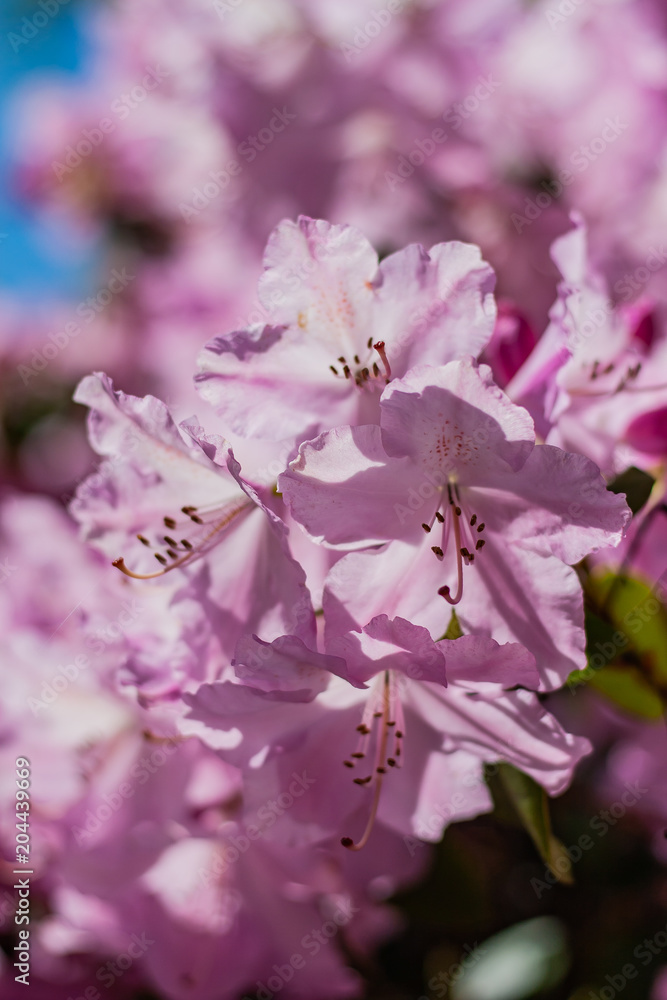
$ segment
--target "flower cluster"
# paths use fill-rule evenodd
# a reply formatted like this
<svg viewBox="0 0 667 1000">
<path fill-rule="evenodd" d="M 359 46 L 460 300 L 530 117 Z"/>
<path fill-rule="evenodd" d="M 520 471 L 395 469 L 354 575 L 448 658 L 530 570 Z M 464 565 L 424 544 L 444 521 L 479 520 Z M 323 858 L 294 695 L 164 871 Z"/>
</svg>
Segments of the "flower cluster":
<svg viewBox="0 0 667 1000">
<path fill-rule="evenodd" d="M 609 491 L 591 459 L 536 440 L 533 418 L 496 386 L 491 368 L 477 360 L 495 332 L 494 276 L 476 248 L 467 244 L 412 245 L 381 261 L 356 229 L 302 217 L 281 223 L 269 241 L 259 293 L 270 312 L 268 322 L 216 337 L 202 350 L 196 379 L 205 415 L 176 422 L 159 398 L 125 396 L 103 373 L 84 377 L 74 398 L 89 408 L 89 441 L 103 460 L 95 475 L 81 484 L 70 510 L 97 556 L 85 556 L 49 508 L 57 544 L 76 553 L 49 557 L 44 573 L 76 580 L 80 629 L 97 664 L 83 689 L 64 668 L 65 686 L 46 667 L 42 696 L 29 706 L 35 762 L 60 711 L 74 698 L 100 698 L 99 685 L 117 688 L 87 736 L 83 785 L 69 744 L 43 770 L 59 779 L 58 822 L 47 822 L 39 846 L 61 883 L 42 947 L 98 955 L 141 930 L 151 943 L 141 966 L 170 997 L 219 997 L 222 969 L 241 948 L 225 997 L 272 972 L 306 940 L 315 902 L 337 932 L 372 944 L 390 928 L 370 888 L 383 877 L 387 892 L 416 875 L 423 861 L 413 844 L 439 840 L 446 825 L 492 809 L 483 769 L 490 764 L 509 762 L 553 795 L 565 790 L 589 740 L 568 733 L 539 699 L 586 665 L 582 589 L 572 565 L 621 539 L 630 513 L 623 497 Z M 293 972 L 296 995 L 319 995 L 312 983 L 327 980 L 327 996 L 348 996 L 355 986 L 332 948 Z M 81 675 L 88 663 L 66 645 L 69 623 L 40 622 L 42 632 L 55 629 Z M 114 603 L 120 608 L 115 629 L 97 623 Z M 294 286 L 285 277 L 296 266 L 304 277 Z M 21 510 L 5 511 L 10 534 Z M 409 318 L 418 310 L 429 319 L 415 328 Z M 270 918 L 269 891 L 282 899 Z M 19 641 L 14 657 L 30 657 Z"/>
<path fill-rule="evenodd" d="M 401 891 L 414 890 L 467 820 L 491 826 L 510 803 L 534 839 L 537 877 L 524 879 L 538 901 L 630 811 L 655 863 L 665 862 L 662 720 L 667 689 L 667 326 L 664 266 L 667 62 L 663 12 L 654 0 L 595 5 L 438 0 L 342 3 L 337 0 L 120 0 L 95 22 L 109 58 L 84 94 L 58 86 L 29 91 L 14 165 L 21 189 L 51 219 L 68 215 L 86 254 L 104 232 L 114 252 L 89 297 L 26 317 L 1 304 L 0 386 L 7 401 L 1 455 L 8 485 L 0 497 L 1 755 L 0 849 L 0 983 L 9 1000 L 22 995 L 14 967 L 15 762 L 30 761 L 30 985 L 37 999 L 330 1000 L 363 997 L 382 949 L 402 931 Z M 566 848 L 550 831 L 546 801 L 567 791 L 586 800 L 591 828 Z M 9 42 L 18 58 L 37 30 L 36 14 Z M 427 988 L 434 995 L 457 978 L 442 966 Z M 535 913 L 517 889 L 519 920 Z"/>
</svg>

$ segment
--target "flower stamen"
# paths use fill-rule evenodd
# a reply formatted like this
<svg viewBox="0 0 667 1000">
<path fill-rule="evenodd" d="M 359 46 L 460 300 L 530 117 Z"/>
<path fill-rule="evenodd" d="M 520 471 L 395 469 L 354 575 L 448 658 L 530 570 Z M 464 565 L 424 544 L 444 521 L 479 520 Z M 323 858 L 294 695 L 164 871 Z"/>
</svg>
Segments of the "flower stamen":
<svg viewBox="0 0 667 1000">
<path fill-rule="evenodd" d="M 430 533 L 436 521 L 443 525 L 442 539 L 440 545 L 432 545 L 431 550 L 439 561 L 443 560 L 448 548 L 450 536 L 450 521 L 453 529 L 457 574 L 456 590 L 453 595 L 450 585 L 444 585 L 438 589 L 438 593 L 451 605 L 456 605 L 461 601 L 463 593 L 463 567 L 473 565 L 475 561 L 475 552 L 481 551 L 485 544 L 485 539 L 477 537 L 485 528 L 485 522 L 478 523 L 478 516 L 474 513 L 470 516 L 464 512 L 462 501 L 456 483 L 448 482 L 447 487 L 447 496 L 450 514 L 449 520 L 442 512 L 439 504 L 429 524 L 425 522 L 421 525 L 425 533 Z"/>
<path fill-rule="evenodd" d="M 376 782 L 369 816 L 362 837 L 355 843 L 351 837 L 342 837 L 341 844 L 349 850 L 359 851 L 366 845 L 369 839 L 377 816 L 383 780 L 388 768 L 400 767 L 404 723 L 401 703 L 397 693 L 393 675 L 390 671 L 384 671 L 381 687 L 376 686 L 366 703 L 361 725 L 356 728 L 361 736 L 357 749 L 343 765 L 349 768 L 355 766 L 354 762 L 365 758 L 373 731 L 373 720 L 379 719 L 374 762 L 371 774 L 361 778 L 354 778 L 352 782 L 363 787 Z M 377 710 L 378 699 L 381 699 L 381 710 Z M 390 754 L 387 749 L 391 738 L 392 745 Z"/>
<path fill-rule="evenodd" d="M 216 506 L 206 509 L 189 506 L 182 507 L 181 511 L 192 523 L 205 529 L 194 542 L 187 538 L 177 541 L 172 535 L 163 535 L 159 536 L 166 546 L 163 552 L 154 552 L 154 557 L 162 568 L 155 573 L 137 573 L 127 568 L 123 557 L 113 561 L 113 565 L 125 575 L 133 579 L 146 580 L 160 577 L 172 570 L 190 563 L 203 556 L 220 541 L 220 537 L 236 518 L 254 507 L 253 501 L 245 497 L 224 506 Z M 178 521 L 171 517 L 163 517 L 163 524 L 173 531 L 178 527 Z M 144 546 L 151 548 L 151 542 L 142 534 L 136 536 Z"/>
<path fill-rule="evenodd" d="M 342 377 L 336 365 L 330 364 L 329 369 L 336 378 L 352 379 L 358 387 L 372 386 L 381 381 L 387 385 L 391 378 L 391 367 L 387 355 L 384 341 L 374 342 L 371 336 L 366 345 L 370 354 L 363 362 L 358 353 L 353 356 L 353 367 L 348 363 L 345 356 L 340 356 L 336 359 L 342 367 Z M 380 364 L 372 358 L 372 351 L 376 351 L 379 356 Z"/>
</svg>

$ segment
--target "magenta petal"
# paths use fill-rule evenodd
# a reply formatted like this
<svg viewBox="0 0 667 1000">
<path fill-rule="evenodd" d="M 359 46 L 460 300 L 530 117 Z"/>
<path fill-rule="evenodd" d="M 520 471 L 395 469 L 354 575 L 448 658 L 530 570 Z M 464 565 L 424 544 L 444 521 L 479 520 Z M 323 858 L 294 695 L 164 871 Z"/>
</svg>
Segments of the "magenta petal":
<svg viewBox="0 0 667 1000">
<path fill-rule="evenodd" d="M 498 302 L 498 315 L 493 335 L 482 356 L 482 360 L 491 366 L 496 381 L 501 388 L 505 387 L 522 367 L 537 343 L 536 335 L 528 321 L 514 304 L 509 302 Z"/>
<path fill-rule="evenodd" d="M 402 514 L 407 497 L 406 483 L 419 479 L 409 459 L 388 460 L 382 444 L 380 429 L 376 424 L 358 427 L 341 427 L 324 434 L 315 440 L 301 446 L 298 457 L 279 479 L 279 488 L 295 519 L 300 522 L 311 537 L 332 547 L 357 548 L 379 543 L 406 532 L 414 532 L 415 524 L 405 525 Z"/>
<path fill-rule="evenodd" d="M 264 692 L 251 687 L 224 682 L 199 685 L 195 692 L 184 694 L 183 700 L 189 712 L 179 723 L 179 729 L 185 736 L 196 736 L 230 762 L 238 766 L 246 764 L 257 753 L 272 744 L 279 744 L 295 737 L 311 717 L 303 712 L 323 713 L 316 703 L 312 703 L 310 689 Z"/>
<path fill-rule="evenodd" d="M 478 365 L 471 357 L 437 368 L 425 366 L 414 369 L 404 378 L 392 382 L 384 391 L 381 402 L 382 439 L 388 454 L 395 456 L 410 456 L 426 475 L 441 484 L 453 476 L 463 485 L 470 483 L 482 485 L 493 480 L 493 475 L 520 469 L 535 445 L 533 423 L 527 411 L 517 406 L 494 384 L 490 368 Z"/>
<path fill-rule="evenodd" d="M 411 817 L 412 829 L 415 836 L 425 842 L 436 842 L 441 839 L 444 829 L 451 823 L 471 819 L 493 810 L 493 801 L 487 784 L 484 779 L 484 760 L 475 754 L 463 749 L 458 749 L 446 753 L 432 752 L 421 756 L 417 798 Z M 390 813 L 392 803 L 388 802 L 381 812 L 382 819 L 397 827 L 400 820 L 400 814 L 396 808 Z"/>
<path fill-rule="evenodd" d="M 301 329 L 266 326 L 254 327 L 216 338 L 207 344 L 198 357 L 199 371 L 195 379 L 198 392 L 215 410 L 229 429 L 241 436 L 276 440 L 316 433 L 325 425 L 350 419 L 355 400 L 350 397 L 350 385 L 342 376 L 337 379 L 328 367 L 336 359 L 339 349 L 325 350 L 317 340 L 305 345 Z"/>
<path fill-rule="evenodd" d="M 480 635 L 465 635 L 455 640 L 441 640 L 437 645 L 445 654 L 448 674 L 453 684 L 482 694 L 486 697 L 504 690 L 519 686 L 531 689 L 538 689 L 540 680 L 534 656 L 519 643 L 508 643 L 501 645 L 494 640 Z"/>
<path fill-rule="evenodd" d="M 627 443 L 638 451 L 651 455 L 667 455 L 667 405 L 640 415 L 633 420 L 628 427 L 625 434 L 625 439 Z"/>
<path fill-rule="evenodd" d="M 533 777 L 551 794 L 557 794 L 569 786 L 577 762 L 592 749 L 589 740 L 566 733 L 552 714 L 546 712 L 535 693 L 524 690 L 506 692 L 501 696 L 489 699 L 452 685 L 444 692 L 435 687 L 420 686 L 410 695 L 422 715 L 432 720 L 444 735 L 443 750 L 461 749 L 476 754 L 484 761 L 506 761 Z"/>
<path fill-rule="evenodd" d="M 250 687 L 266 692 L 277 691 L 292 692 L 298 700 L 302 700 L 303 692 L 309 691 L 311 700 L 327 688 L 331 674 L 346 675 L 346 663 L 337 657 L 311 651 L 298 636 L 281 636 L 270 643 L 264 642 L 255 635 L 245 635 L 239 640 L 232 663 L 239 678 Z"/>
<path fill-rule="evenodd" d="M 495 320 L 495 302 L 493 296 L 495 276 L 490 266 L 483 261 L 478 247 L 453 241 L 434 246 L 428 252 L 420 245 L 413 244 L 385 258 L 380 265 L 376 295 L 375 328 L 385 341 L 394 375 L 401 377 L 412 367 L 423 364 L 444 364 L 465 354 L 477 355 L 490 338 Z"/>
<path fill-rule="evenodd" d="M 422 680 L 431 680 L 446 686 L 445 659 L 444 651 L 435 644 L 427 630 L 401 618 L 390 619 L 385 615 L 378 615 L 362 628 L 361 632 L 353 631 L 343 636 L 334 636 L 328 644 L 328 650 L 347 661 L 349 680 L 353 683 L 367 681 L 377 673 L 386 670 L 396 670 L 410 678 Z"/>
<path fill-rule="evenodd" d="M 517 473 L 496 476 L 492 490 L 470 490 L 470 505 L 503 543 L 517 544 L 545 555 L 553 554 L 567 563 L 574 564 L 590 553 L 604 546 L 618 544 L 631 514 L 623 497 L 608 490 L 597 466 L 587 458 L 547 445 L 542 445 L 535 448 L 521 470 Z"/>
<path fill-rule="evenodd" d="M 132 551 L 133 565 L 143 573 L 156 569 L 157 565 L 150 550 L 137 543 L 136 534 L 161 526 L 164 533 L 163 516 L 175 516 L 184 503 L 201 506 L 234 504 L 243 496 L 228 470 L 216 463 L 215 456 L 226 449 L 221 438 L 207 442 L 207 449 L 193 437 L 192 426 L 177 427 L 164 403 L 152 396 L 137 398 L 115 390 L 107 375 L 97 374 L 85 377 L 76 390 L 74 400 L 89 407 L 88 425 L 91 444 L 105 460 L 98 471 L 80 485 L 70 511 L 85 528 L 86 537 L 113 559 Z"/>
<path fill-rule="evenodd" d="M 274 323 L 298 326 L 308 333 L 317 328 L 318 339 L 331 345 L 334 359 L 339 353 L 354 353 L 367 339 L 373 297 L 372 282 L 376 275 L 378 266 L 377 254 L 367 239 L 354 227 L 334 224 L 300 215 L 297 221 L 286 220 L 278 225 L 269 238 L 264 257 L 264 271 L 259 284 L 259 299 L 269 312 Z"/>
<path fill-rule="evenodd" d="M 491 636 L 501 643 L 518 642 L 534 655 L 541 678 L 540 690 L 552 690 L 563 685 L 573 670 L 582 669 L 586 663 L 582 586 L 575 571 L 555 557 L 545 557 L 517 546 L 503 544 L 502 539 L 489 538 L 480 558 L 466 580 L 464 598 L 457 612 L 465 632 L 478 632 Z"/>
<path fill-rule="evenodd" d="M 507 545 L 490 537 L 474 566 L 465 568 L 463 597 L 456 609 L 464 633 L 473 633 L 495 639 L 498 643 L 519 643 L 535 657 L 541 680 L 541 690 L 551 690 L 562 685 L 572 671 L 585 667 L 582 591 L 576 572 L 554 557 L 545 557 L 515 545 Z M 433 639 L 440 639 L 446 632 L 452 609 L 438 593 L 438 588 L 449 578 L 443 574 L 443 566 L 427 550 L 397 540 L 376 551 L 349 553 L 331 569 L 325 590 L 324 605 L 328 636 L 341 635 L 384 613 L 391 617 L 401 617 L 428 629 Z"/>
</svg>

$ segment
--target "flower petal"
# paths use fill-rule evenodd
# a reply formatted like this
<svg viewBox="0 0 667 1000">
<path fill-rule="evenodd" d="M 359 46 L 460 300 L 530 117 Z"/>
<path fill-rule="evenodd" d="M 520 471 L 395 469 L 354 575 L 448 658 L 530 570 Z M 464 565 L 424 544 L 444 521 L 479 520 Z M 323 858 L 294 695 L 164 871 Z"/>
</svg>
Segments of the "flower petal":
<svg viewBox="0 0 667 1000">
<path fill-rule="evenodd" d="M 545 555 L 552 554 L 572 565 L 602 546 L 619 544 L 631 514 L 623 496 L 608 491 L 597 466 L 586 457 L 570 453 L 549 445 L 537 445 L 520 471 L 503 476 L 499 473 L 492 489 L 469 491 L 470 506 L 487 525 L 487 538 L 493 533 L 505 544 L 522 545 Z"/>
<path fill-rule="evenodd" d="M 329 651 L 347 662 L 347 679 L 356 684 L 370 680 L 377 673 L 386 670 L 395 670 L 410 678 L 431 680 L 446 686 L 445 659 L 444 650 L 435 644 L 427 630 L 401 618 L 390 619 L 385 615 L 378 615 L 362 628 L 361 632 L 353 631 L 341 636 L 333 636 L 328 646 Z"/>
<path fill-rule="evenodd" d="M 355 402 L 350 393 L 350 385 L 340 371 L 338 379 L 328 367 L 336 361 L 337 353 L 329 351 L 315 339 L 305 344 L 302 330 L 273 326 L 255 327 L 217 337 L 208 343 L 198 357 L 199 370 L 194 380 L 199 393 L 215 410 L 229 429 L 243 437 L 254 437 L 271 440 L 311 436 L 333 422 L 345 422 L 351 418 Z"/>
<path fill-rule="evenodd" d="M 404 525 L 400 513 L 406 500 L 405 482 L 417 479 L 417 474 L 409 459 L 387 459 L 382 443 L 380 429 L 376 424 L 358 427 L 340 427 L 302 445 L 297 458 L 279 478 L 279 488 L 294 517 L 314 539 L 331 547 L 356 548 L 377 544 L 407 531 L 414 535 L 418 527 L 417 521 Z"/>
<path fill-rule="evenodd" d="M 534 424 L 527 411 L 515 405 L 493 382 L 491 370 L 487 365 L 478 366 L 473 358 L 465 358 L 438 368 L 424 366 L 411 370 L 405 378 L 393 381 L 384 391 L 381 402 L 382 439 L 388 455 L 410 456 L 428 478 L 442 484 L 451 477 L 464 485 L 471 483 L 482 485 L 493 481 L 494 475 L 521 469 L 534 445 Z"/>
<path fill-rule="evenodd" d="M 483 259 L 477 246 L 453 241 L 436 245 L 427 252 L 422 245 L 413 244 L 385 258 L 380 265 L 374 314 L 375 331 L 386 343 L 393 374 L 402 377 L 412 366 L 424 364 L 443 364 L 467 354 L 477 356 L 493 334 L 496 312 L 493 290 L 496 278 L 492 269 Z"/>
</svg>

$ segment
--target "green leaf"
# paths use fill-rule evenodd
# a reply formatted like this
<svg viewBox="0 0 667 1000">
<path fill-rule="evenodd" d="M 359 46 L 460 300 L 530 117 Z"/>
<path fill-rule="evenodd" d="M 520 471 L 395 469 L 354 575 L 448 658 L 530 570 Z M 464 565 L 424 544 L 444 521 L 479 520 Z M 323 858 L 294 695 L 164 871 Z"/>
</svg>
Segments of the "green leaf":
<svg viewBox="0 0 667 1000">
<path fill-rule="evenodd" d="M 639 580 L 626 577 L 618 580 L 618 585 L 611 589 L 608 600 L 608 611 L 611 618 L 628 637 L 656 685 L 667 685 L 667 611 L 657 595 L 662 593 L 661 588 L 654 590 L 646 583 Z"/>
<path fill-rule="evenodd" d="M 450 621 L 446 631 L 442 637 L 442 639 L 452 640 L 460 638 L 464 635 L 459 622 L 455 609 L 452 609 Z"/>
<path fill-rule="evenodd" d="M 546 792 L 532 778 L 507 763 L 500 763 L 498 773 L 504 789 L 511 801 L 523 825 L 531 837 L 542 859 L 555 877 L 565 884 L 573 884 L 570 861 L 564 846 L 552 833 Z"/>
<path fill-rule="evenodd" d="M 613 642 L 614 635 L 616 631 L 616 625 L 604 619 L 590 609 L 586 609 L 585 614 L 586 650 L 589 657 L 593 655 L 597 650 L 598 646 L 608 642 Z"/>
<path fill-rule="evenodd" d="M 590 684 L 610 700 L 626 711 L 645 719 L 660 719 L 663 713 L 663 702 L 661 697 L 644 677 L 638 669 L 631 667 L 606 666 L 603 670 L 596 671 L 590 680 Z"/>
<path fill-rule="evenodd" d="M 630 467 L 608 484 L 608 490 L 617 494 L 625 494 L 628 505 L 634 514 L 643 508 L 648 500 L 656 480 L 647 473 L 635 467 Z"/>
<path fill-rule="evenodd" d="M 602 605 L 613 629 L 613 634 L 588 645 L 588 654 L 592 661 L 595 652 L 601 653 L 608 662 L 616 660 L 627 661 L 629 655 L 642 670 L 646 680 L 652 684 L 657 692 L 667 695 L 667 610 L 662 601 L 664 592 L 661 586 L 651 587 L 644 581 L 627 576 L 617 577 L 612 574 L 607 574 L 601 577 L 592 577 L 589 582 L 594 591 L 598 603 Z"/>
<path fill-rule="evenodd" d="M 607 573 L 590 575 L 586 583 L 588 597 L 601 613 L 586 611 L 586 622 L 588 669 L 570 675 L 568 683 L 572 688 L 587 681 L 601 694 L 628 713 L 644 719 L 654 720 L 661 717 L 667 697 L 667 613 L 662 586 L 650 587 L 648 583 L 632 577 Z"/>
</svg>

